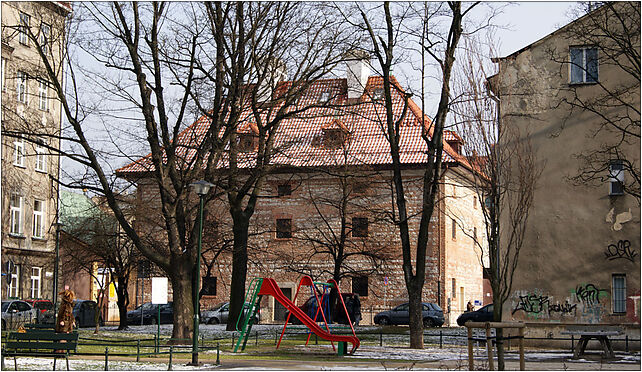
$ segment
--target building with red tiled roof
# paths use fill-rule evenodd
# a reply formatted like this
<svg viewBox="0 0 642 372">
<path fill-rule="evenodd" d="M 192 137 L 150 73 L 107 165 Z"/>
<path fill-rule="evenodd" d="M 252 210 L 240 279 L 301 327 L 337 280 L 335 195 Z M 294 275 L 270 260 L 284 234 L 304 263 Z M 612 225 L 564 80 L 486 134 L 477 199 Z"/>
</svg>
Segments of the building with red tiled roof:
<svg viewBox="0 0 642 372">
<path fill-rule="evenodd" d="M 361 257 L 348 264 L 352 274 L 341 282 L 343 292 L 355 292 L 361 295 L 363 322 L 372 322 L 372 313 L 408 301 L 401 266 L 401 253 L 397 228 L 385 216 L 390 213 L 391 159 L 389 144 L 383 129 L 386 112 L 381 92 L 382 78 L 370 76 L 359 98 L 348 98 L 348 79 L 330 79 L 313 82 L 292 109 L 307 108 L 300 114 L 282 121 L 276 134 L 271 160 L 274 170 L 268 177 L 251 223 L 250 254 L 248 281 L 255 276 L 275 277 L 285 291 L 294 294 L 300 273 L 309 273 L 326 280 L 331 272 L 330 261 L 318 252 L 312 231 L 327 238 L 339 218 L 328 200 L 343 194 L 335 174 L 352 174 L 354 179 L 348 183 L 365 185 L 366 192 L 353 190 L 349 210 L 342 211 L 354 230 L 359 223 L 359 237 L 348 236 L 353 249 L 376 249 L 386 258 L 377 264 Z M 440 188 L 439 200 L 431 228 L 424 301 L 438 303 L 452 324 L 469 300 L 480 305 L 488 298 L 483 292 L 481 254 L 475 247 L 474 238 L 483 239 L 483 217 L 470 177 L 470 163 L 461 153 L 462 139 L 455 132 L 445 131 L 443 147 L 444 184 Z M 401 161 L 408 184 L 407 193 L 411 212 L 416 213 L 421 203 L 421 183 L 428 147 L 421 135 L 432 132 L 431 121 L 410 98 L 406 111 L 400 88 L 392 92 L 395 119 L 400 119 Z M 117 175 L 137 183 L 140 197 L 154 199 L 154 185 L 146 177 L 154 168 L 149 155 L 119 169 Z M 208 272 L 215 277 L 213 294 L 203 296 L 205 304 L 228 300 L 227 288 L 231 274 L 230 257 L 223 254 Z M 254 164 L 254 149 L 251 140 L 258 132 L 249 108 L 243 114 L 236 130 L 241 140 L 249 138 L 239 155 L 239 169 L 251 169 Z M 178 152 L 188 164 L 195 154 L 193 149 L 211 124 L 204 115 L 183 131 L 178 139 Z M 223 241 L 231 235 L 225 201 L 210 204 L 210 215 L 217 216 L 216 235 Z M 270 299 L 262 310 L 262 321 L 279 321 L 283 310 Z M 217 167 L 225 170 L 228 161 L 225 150 Z M 281 82 L 275 89 L 276 96 L 292 82 Z M 410 220 L 411 231 L 417 231 L 418 217 Z M 299 305 L 308 297 L 298 297 Z M 321 225 L 328 225 L 325 235 Z M 381 265 L 377 269 L 367 265 Z M 393 84 L 400 87 L 393 77 Z"/>
</svg>

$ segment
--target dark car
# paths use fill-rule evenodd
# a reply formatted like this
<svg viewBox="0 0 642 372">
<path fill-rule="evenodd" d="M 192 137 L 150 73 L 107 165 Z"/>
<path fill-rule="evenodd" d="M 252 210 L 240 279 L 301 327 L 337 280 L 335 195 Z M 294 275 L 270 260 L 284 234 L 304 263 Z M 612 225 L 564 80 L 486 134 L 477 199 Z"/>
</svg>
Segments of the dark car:
<svg viewBox="0 0 642 372">
<path fill-rule="evenodd" d="M 28 303 L 36 310 L 36 323 L 53 323 L 53 303 L 49 300 L 39 300 L 29 299 L 24 301 Z"/>
<path fill-rule="evenodd" d="M 90 300 L 74 300 L 74 307 L 72 312 L 76 323 L 76 327 L 96 327 L 96 322 L 95 317 L 98 310 L 97 302 Z M 99 323 L 101 326 L 105 324 L 101 314 L 99 314 Z"/>
<path fill-rule="evenodd" d="M 127 323 L 131 325 L 152 324 L 157 324 L 159 312 L 159 306 L 160 308 L 160 324 L 169 324 L 173 323 L 173 302 L 169 302 L 165 304 L 158 305 L 150 303 L 145 303 L 139 306 L 135 309 L 127 312 Z"/>
<path fill-rule="evenodd" d="M 467 321 L 482 322 L 486 322 L 493 321 L 493 304 L 489 304 L 475 311 L 468 312 L 464 313 L 458 317 L 457 322 L 458 326 L 463 326 Z"/>
<path fill-rule="evenodd" d="M 222 324 L 227 323 L 229 314 L 229 302 L 219 304 L 210 310 L 201 311 L 200 319 L 202 323 L 213 324 Z M 260 320 L 260 307 L 257 315 L 253 320 L 253 324 L 258 324 Z M 250 303 L 244 303 L 244 315 L 250 307 Z"/>
<path fill-rule="evenodd" d="M 409 325 L 409 303 L 405 303 L 398 306 L 393 309 L 378 313 L 374 318 L 374 323 L 382 325 Z M 422 303 L 422 310 L 423 324 L 426 328 L 430 327 L 441 326 L 445 323 L 443 311 L 437 304 L 431 303 Z"/>
<path fill-rule="evenodd" d="M 358 325 L 361 319 L 361 305 L 359 297 L 357 294 L 349 293 L 341 293 L 348 313 L 353 324 Z M 324 303 L 328 300 L 328 295 L 324 295 L 321 301 L 324 307 L 324 312 L 327 318 L 328 323 L 348 324 L 348 323 L 343 306 L 338 300 L 331 314 L 328 314 Z M 302 305 L 298 307 L 310 317 L 314 320 L 317 310 L 316 296 L 312 296 Z M 301 324 L 300 320 L 294 316 L 290 316 L 289 322 L 293 324 Z M 320 311 L 316 320 L 323 321 Z M 284 320 L 288 318 L 289 311 L 286 310 Z"/>
</svg>

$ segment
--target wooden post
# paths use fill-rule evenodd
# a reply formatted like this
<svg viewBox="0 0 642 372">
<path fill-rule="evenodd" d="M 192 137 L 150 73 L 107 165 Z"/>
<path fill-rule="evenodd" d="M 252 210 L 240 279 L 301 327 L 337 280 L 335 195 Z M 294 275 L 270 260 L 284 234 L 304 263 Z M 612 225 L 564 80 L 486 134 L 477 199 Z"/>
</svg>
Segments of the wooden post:
<svg viewBox="0 0 642 372">
<path fill-rule="evenodd" d="M 519 328 L 519 344 L 520 364 L 520 369 L 521 371 L 525 370 L 524 346 L 524 341 L 525 329 L 523 328 Z"/>
<path fill-rule="evenodd" d="M 136 362 L 140 362 L 140 339 L 138 339 L 137 342 L 137 351 Z"/>
<path fill-rule="evenodd" d="M 493 355 L 493 350 L 491 336 L 491 331 L 490 324 L 486 322 L 486 341 L 487 351 L 489 370 L 494 370 Z"/>
<path fill-rule="evenodd" d="M 467 328 L 468 340 L 468 354 L 469 370 L 474 370 L 474 361 L 472 337 L 473 337 L 473 329 L 469 327 Z"/>
</svg>

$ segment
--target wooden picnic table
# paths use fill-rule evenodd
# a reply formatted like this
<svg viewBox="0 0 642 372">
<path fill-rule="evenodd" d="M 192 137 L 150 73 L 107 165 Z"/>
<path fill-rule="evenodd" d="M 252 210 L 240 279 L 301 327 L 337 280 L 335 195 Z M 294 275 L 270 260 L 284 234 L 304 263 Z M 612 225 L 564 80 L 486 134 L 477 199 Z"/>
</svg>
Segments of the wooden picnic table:
<svg viewBox="0 0 642 372">
<path fill-rule="evenodd" d="M 580 340 L 574 350 L 573 359 L 578 359 L 585 354 L 586 347 L 589 340 L 594 339 L 598 340 L 602 346 L 603 354 L 603 358 L 610 359 L 614 359 L 614 354 L 612 345 L 609 339 L 609 336 L 617 336 L 623 334 L 623 331 L 619 327 L 594 325 L 595 326 L 568 326 L 566 331 L 560 333 L 575 336 L 580 336 Z"/>
</svg>

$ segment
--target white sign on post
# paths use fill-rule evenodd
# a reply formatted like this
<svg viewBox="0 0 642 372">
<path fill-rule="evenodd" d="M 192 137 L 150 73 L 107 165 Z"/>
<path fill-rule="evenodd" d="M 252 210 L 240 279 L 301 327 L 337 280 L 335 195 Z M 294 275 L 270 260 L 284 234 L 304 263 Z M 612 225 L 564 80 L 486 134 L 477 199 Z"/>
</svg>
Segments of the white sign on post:
<svg viewBox="0 0 642 372">
<path fill-rule="evenodd" d="M 151 299 L 152 304 L 167 304 L 168 294 L 168 278 L 164 277 L 153 277 L 152 280 L 152 301 Z"/>
</svg>

